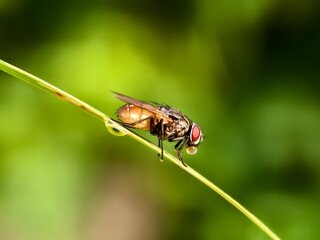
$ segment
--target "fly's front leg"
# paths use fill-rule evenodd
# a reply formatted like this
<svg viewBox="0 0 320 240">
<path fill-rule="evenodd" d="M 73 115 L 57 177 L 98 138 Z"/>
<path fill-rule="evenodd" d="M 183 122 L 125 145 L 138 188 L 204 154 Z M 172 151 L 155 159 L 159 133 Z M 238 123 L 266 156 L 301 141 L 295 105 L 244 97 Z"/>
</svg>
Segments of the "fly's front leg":
<svg viewBox="0 0 320 240">
<path fill-rule="evenodd" d="M 187 166 L 183 161 L 181 152 L 185 145 L 188 139 L 189 138 L 185 138 L 181 140 L 175 145 L 175 148 L 178 158 L 185 167 L 187 167 Z"/>
</svg>

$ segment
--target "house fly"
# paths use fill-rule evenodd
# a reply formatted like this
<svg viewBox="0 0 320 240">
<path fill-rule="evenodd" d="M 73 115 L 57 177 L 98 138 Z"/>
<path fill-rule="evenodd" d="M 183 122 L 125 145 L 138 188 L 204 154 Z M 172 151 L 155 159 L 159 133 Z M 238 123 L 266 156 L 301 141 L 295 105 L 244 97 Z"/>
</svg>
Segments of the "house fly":
<svg viewBox="0 0 320 240">
<path fill-rule="evenodd" d="M 175 148 L 178 158 L 184 166 L 186 166 L 183 161 L 181 150 L 185 147 L 188 154 L 192 155 L 197 152 L 197 148 L 203 139 L 203 134 L 198 124 L 191 121 L 188 117 L 178 110 L 164 104 L 160 104 L 156 102 L 151 102 L 149 103 L 117 92 L 113 92 L 118 99 L 126 103 L 126 104 L 117 110 L 116 114 L 122 125 L 131 128 L 145 130 L 158 137 L 158 145 L 161 150 L 160 159 L 163 160 L 163 141 L 167 140 L 171 142 L 177 141 Z"/>
</svg>

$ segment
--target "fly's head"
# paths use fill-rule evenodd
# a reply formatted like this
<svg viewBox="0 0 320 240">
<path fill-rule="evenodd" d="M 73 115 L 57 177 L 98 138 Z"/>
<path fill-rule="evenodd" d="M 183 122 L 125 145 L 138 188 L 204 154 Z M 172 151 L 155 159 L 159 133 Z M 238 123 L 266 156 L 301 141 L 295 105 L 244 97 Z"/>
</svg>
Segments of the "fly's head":
<svg viewBox="0 0 320 240">
<path fill-rule="evenodd" d="M 198 124 L 194 123 L 193 122 L 190 128 L 189 138 L 187 142 L 187 145 L 186 150 L 189 155 L 193 155 L 196 154 L 197 150 L 197 148 L 199 145 L 203 140 L 203 135 L 201 130 Z"/>
</svg>

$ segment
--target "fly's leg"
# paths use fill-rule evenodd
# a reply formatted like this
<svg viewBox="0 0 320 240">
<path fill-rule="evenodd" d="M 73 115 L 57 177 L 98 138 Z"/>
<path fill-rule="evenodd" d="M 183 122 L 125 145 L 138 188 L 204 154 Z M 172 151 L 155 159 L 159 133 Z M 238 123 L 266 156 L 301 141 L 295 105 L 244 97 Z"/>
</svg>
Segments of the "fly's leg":
<svg viewBox="0 0 320 240">
<path fill-rule="evenodd" d="M 158 154 L 159 157 L 160 155 L 160 161 L 163 161 L 163 146 L 164 132 L 164 128 L 163 119 L 161 119 L 159 123 L 160 129 L 159 128 L 158 139 L 158 146 L 161 150 L 161 154 Z"/>
<path fill-rule="evenodd" d="M 189 138 L 185 138 L 181 140 L 175 145 L 175 148 L 178 158 L 185 167 L 187 167 L 187 166 L 183 161 L 181 152 L 185 145 L 188 139 Z"/>
<path fill-rule="evenodd" d="M 160 160 L 163 161 L 163 145 L 164 133 L 164 129 L 165 127 L 163 123 L 163 119 L 161 119 L 159 123 L 155 125 L 154 120 L 152 116 L 150 116 L 145 118 L 144 118 L 132 123 L 117 122 L 123 126 L 129 127 L 133 128 L 136 125 L 144 121 L 146 121 L 150 119 L 150 133 L 153 135 L 158 135 L 158 147 L 161 148 L 161 154 L 158 154 L 159 157 L 160 155 Z M 157 128 L 160 127 L 160 129 Z"/>
<path fill-rule="evenodd" d="M 132 128 L 136 125 L 141 123 L 142 122 L 146 121 L 153 118 L 151 117 L 153 116 L 149 116 L 149 117 L 144 118 L 132 123 L 126 123 L 118 121 L 115 122 L 118 122 L 120 125 Z M 151 122 L 153 122 L 152 120 Z"/>
<path fill-rule="evenodd" d="M 158 154 L 158 157 L 160 157 L 160 161 L 163 161 L 163 146 L 164 132 L 164 128 L 163 119 L 159 119 L 161 120 L 157 123 L 155 122 L 153 118 L 151 118 L 150 125 L 150 134 L 155 135 L 157 135 L 158 139 L 158 146 L 161 150 L 161 153 Z"/>
<path fill-rule="evenodd" d="M 162 149 L 161 145 L 162 147 L 162 142 L 159 136 L 158 138 L 158 147 L 161 148 L 161 153 L 158 153 L 158 157 L 160 157 L 160 161 L 163 161 L 163 156 Z"/>
</svg>

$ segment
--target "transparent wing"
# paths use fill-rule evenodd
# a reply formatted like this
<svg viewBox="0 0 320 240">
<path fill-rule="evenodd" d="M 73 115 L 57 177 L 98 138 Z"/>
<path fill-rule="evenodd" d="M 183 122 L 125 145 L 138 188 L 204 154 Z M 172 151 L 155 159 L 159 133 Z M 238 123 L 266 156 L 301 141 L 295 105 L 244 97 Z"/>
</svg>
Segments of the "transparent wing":
<svg viewBox="0 0 320 240">
<path fill-rule="evenodd" d="M 164 118 L 169 121 L 171 121 L 171 120 L 168 115 L 163 112 L 157 107 L 147 102 L 134 98 L 130 97 L 120 93 L 112 91 L 112 92 L 115 96 L 115 97 L 124 102 L 140 107 L 156 114 L 158 118 Z"/>
</svg>

